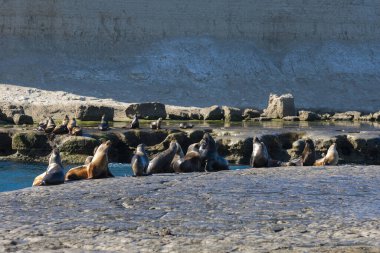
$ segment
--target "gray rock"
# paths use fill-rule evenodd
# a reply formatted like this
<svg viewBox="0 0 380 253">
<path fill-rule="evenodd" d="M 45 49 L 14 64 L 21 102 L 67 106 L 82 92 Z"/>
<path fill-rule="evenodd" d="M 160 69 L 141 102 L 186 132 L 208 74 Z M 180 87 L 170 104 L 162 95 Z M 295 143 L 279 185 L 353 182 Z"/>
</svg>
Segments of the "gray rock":
<svg viewBox="0 0 380 253">
<path fill-rule="evenodd" d="M 14 124 L 19 125 L 28 124 L 26 125 L 31 125 L 35 122 L 33 122 L 33 118 L 30 116 L 23 114 L 15 114 L 13 117 Z"/>
<path fill-rule="evenodd" d="M 5 156 L 9 155 L 13 153 L 12 148 L 12 139 L 9 133 L 7 132 L 0 132 L 0 156 Z"/>
<path fill-rule="evenodd" d="M 302 121 L 312 121 L 319 120 L 321 119 L 320 115 L 317 114 L 313 112 L 309 111 L 300 111 L 298 112 L 299 116 L 299 119 Z"/>
<path fill-rule="evenodd" d="M 380 121 L 380 112 L 377 112 L 373 114 L 373 119 L 376 121 Z"/>
<path fill-rule="evenodd" d="M 198 120 L 202 118 L 202 116 L 200 112 L 201 110 L 201 108 L 193 107 L 185 107 L 175 106 L 165 105 L 165 107 L 167 115 L 168 118 L 174 120 L 186 120 L 193 119 Z"/>
<path fill-rule="evenodd" d="M 252 121 L 256 122 L 271 121 L 272 119 L 273 118 L 262 116 L 257 118 L 252 118 Z"/>
<path fill-rule="evenodd" d="M 364 115 L 360 116 L 360 119 L 358 120 L 365 121 L 374 121 L 375 119 L 373 114 L 367 114 L 369 115 Z"/>
<path fill-rule="evenodd" d="M 231 107 L 227 106 L 223 106 L 222 108 L 224 116 L 224 119 L 227 121 L 242 121 L 243 117 L 242 114 L 242 110 L 239 108 Z"/>
<path fill-rule="evenodd" d="M 264 111 L 264 115 L 271 118 L 282 118 L 288 116 L 296 116 L 295 106 L 294 102 L 294 98 L 292 94 L 286 94 L 279 96 L 275 94 L 270 94 L 269 99 L 268 106 Z"/>
<path fill-rule="evenodd" d="M 24 110 L 22 106 L 12 105 L 4 105 L 2 108 L 2 114 L 5 115 L 5 121 L 9 122 L 10 123 L 14 124 L 13 116 L 16 114 L 25 114 Z M 3 117 L 4 119 L 4 116 Z"/>
<path fill-rule="evenodd" d="M 224 116 L 223 113 L 223 111 L 219 106 L 215 105 L 214 106 L 203 108 L 201 110 L 201 112 L 200 112 L 204 120 L 222 120 Z"/>
<path fill-rule="evenodd" d="M 243 117 L 244 119 L 248 119 L 260 117 L 261 114 L 260 111 L 254 109 L 246 108 L 248 109 L 244 109 L 243 113 Z"/>
<path fill-rule="evenodd" d="M 109 121 L 112 121 L 114 116 L 114 109 L 111 107 L 92 105 L 81 105 L 76 108 L 76 112 L 75 115 L 77 119 L 84 121 L 100 121 L 103 115 L 106 115 L 106 119 Z"/>
<path fill-rule="evenodd" d="M 332 117 L 331 119 L 335 121 L 346 121 L 359 120 L 361 115 L 361 112 L 353 111 L 349 111 L 347 112 L 339 113 L 335 113 Z"/>
<path fill-rule="evenodd" d="M 284 119 L 282 120 L 287 121 L 300 121 L 300 118 L 297 116 L 287 116 L 282 118 Z"/>
<path fill-rule="evenodd" d="M 25 132 L 20 132 L 13 135 L 12 140 L 12 149 L 24 155 L 33 157 L 34 156 L 44 156 L 48 155 L 51 151 L 51 147 L 47 138 L 46 134 L 33 131 L 27 131 Z"/>
<path fill-rule="evenodd" d="M 139 118 L 144 119 L 151 120 L 155 120 L 159 118 L 165 119 L 167 115 L 165 107 L 165 105 L 161 103 L 155 102 L 151 102 L 153 103 L 146 103 L 132 104 L 127 107 L 125 111 L 127 117 L 132 119 L 134 115 L 137 114 L 139 115 Z"/>
</svg>

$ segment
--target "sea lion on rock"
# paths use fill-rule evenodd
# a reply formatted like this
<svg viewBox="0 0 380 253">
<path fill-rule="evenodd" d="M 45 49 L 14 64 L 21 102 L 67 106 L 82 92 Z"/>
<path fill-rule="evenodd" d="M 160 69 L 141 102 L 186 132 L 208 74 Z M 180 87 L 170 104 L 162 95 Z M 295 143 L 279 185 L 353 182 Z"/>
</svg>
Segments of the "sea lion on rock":
<svg viewBox="0 0 380 253">
<path fill-rule="evenodd" d="M 181 172 L 180 169 L 180 165 L 184 160 L 184 154 L 182 149 L 179 143 L 177 141 L 176 143 L 177 147 L 177 151 L 170 165 L 170 169 L 174 171 L 175 172 Z"/>
<path fill-rule="evenodd" d="M 91 179 L 95 179 L 113 177 L 113 175 L 109 173 L 108 162 L 108 151 L 111 145 L 111 141 L 108 140 L 100 145 L 97 149 L 90 163 L 89 164 L 70 169 L 66 174 L 65 180 L 70 180 Z"/>
<path fill-rule="evenodd" d="M 40 121 L 38 125 L 37 131 L 45 132 L 46 126 L 47 128 L 48 120 L 50 119 L 45 119 L 41 121 Z"/>
<path fill-rule="evenodd" d="M 176 141 L 172 141 L 168 149 L 160 153 L 150 161 L 149 166 L 148 164 L 147 174 L 164 173 L 172 173 L 174 172 L 170 167 L 172 161 L 177 152 L 177 145 Z"/>
<path fill-rule="evenodd" d="M 217 152 L 217 146 L 214 139 L 213 139 L 209 133 L 204 133 L 203 138 L 200 143 L 200 147 L 199 151 L 201 156 L 202 164 L 202 165 L 205 169 L 205 171 L 210 172 L 214 171 L 227 170 L 229 169 L 228 163 L 226 159 L 220 156 Z"/>
<path fill-rule="evenodd" d="M 184 172 L 182 173 L 191 172 L 201 172 L 205 170 L 201 167 L 201 157 L 199 151 L 200 144 L 199 143 L 195 143 L 189 146 L 186 154 L 179 166 L 179 170 L 175 172 Z"/>
<path fill-rule="evenodd" d="M 253 140 L 253 149 L 250 161 L 250 166 L 256 168 L 267 167 L 269 163 L 270 157 L 265 144 L 262 141 L 261 143 L 258 137 L 255 137 Z"/>
<path fill-rule="evenodd" d="M 151 129 L 161 129 L 161 126 L 162 118 L 159 118 L 158 120 L 151 123 L 150 125 Z"/>
<path fill-rule="evenodd" d="M 314 143 L 310 138 L 307 138 L 305 141 L 305 146 L 301 156 L 303 166 L 313 166 L 316 160 L 315 148 Z"/>
<path fill-rule="evenodd" d="M 336 143 L 333 143 L 329 148 L 326 155 L 322 158 L 318 160 L 313 164 L 316 166 L 333 165 L 338 165 L 339 155 L 336 149 Z"/>
<path fill-rule="evenodd" d="M 144 144 L 139 144 L 133 157 L 132 156 L 131 165 L 132 169 L 135 176 L 141 176 L 146 175 L 148 166 L 149 164 L 149 159 L 146 153 Z"/>
<path fill-rule="evenodd" d="M 46 172 L 45 172 L 38 176 L 34 179 L 33 186 L 52 185 L 63 184 L 64 182 L 65 177 L 63 165 L 62 166 L 59 150 L 57 149 L 53 149 L 49 159 L 49 164 L 47 169 Z"/>
<path fill-rule="evenodd" d="M 138 116 L 139 115 L 135 114 L 130 126 L 131 129 L 138 129 L 139 127 L 139 123 Z"/>
<path fill-rule="evenodd" d="M 107 120 L 106 119 L 106 115 L 103 115 L 101 119 L 101 123 L 98 125 L 98 129 L 101 131 L 105 131 L 109 130 L 109 125 Z"/>
<path fill-rule="evenodd" d="M 53 131 L 51 131 L 55 134 L 65 134 L 69 132 L 69 131 L 67 127 L 69 120 L 69 119 L 68 115 L 65 115 L 64 119 L 62 121 L 61 125 L 55 127 Z"/>
<path fill-rule="evenodd" d="M 52 133 L 56 126 L 56 125 L 52 117 L 49 117 L 48 120 L 47 125 L 45 129 L 45 133 Z"/>
<path fill-rule="evenodd" d="M 82 134 L 82 130 L 81 127 L 77 126 L 77 123 L 75 118 L 72 118 L 69 122 L 67 126 L 70 135 L 79 136 L 83 135 Z"/>
</svg>

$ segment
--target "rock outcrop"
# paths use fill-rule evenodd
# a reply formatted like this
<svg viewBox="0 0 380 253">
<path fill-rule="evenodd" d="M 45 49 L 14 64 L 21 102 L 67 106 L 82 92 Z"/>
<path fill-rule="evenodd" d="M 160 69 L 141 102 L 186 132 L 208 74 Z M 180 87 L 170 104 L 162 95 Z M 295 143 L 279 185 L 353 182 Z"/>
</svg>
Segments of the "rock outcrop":
<svg viewBox="0 0 380 253">
<path fill-rule="evenodd" d="M 268 106 L 264 111 L 264 116 L 271 118 L 283 118 L 287 116 L 296 116 L 296 112 L 295 108 L 294 99 L 293 95 L 289 94 L 286 94 L 279 96 L 275 94 L 271 94 L 269 97 Z"/>
</svg>

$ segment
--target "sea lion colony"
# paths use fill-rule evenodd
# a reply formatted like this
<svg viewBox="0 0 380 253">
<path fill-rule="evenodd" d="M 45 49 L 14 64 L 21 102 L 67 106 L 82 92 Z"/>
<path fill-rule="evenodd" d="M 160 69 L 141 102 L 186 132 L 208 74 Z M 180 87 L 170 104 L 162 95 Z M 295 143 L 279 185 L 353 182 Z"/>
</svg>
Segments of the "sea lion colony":
<svg viewBox="0 0 380 253">
<path fill-rule="evenodd" d="M 150 162 L 144 144 L 140 144 L 137 148 L 131 162 L 132 169 L 135 176 L 144 176 L 157 173 L 176 173 L 199 172 L 211 172 L 225 170 L 229 170 L 228 161 L 217 152 L 217 144 L 213 138 L 209 133 L 205 133 L 202 139 L 199 143 L 194 143 L 189 146 L 185 155 L 180 145 L 177 141 L 173 140 L 167 149 L 156 155 Z M 95 148 L 94 155 L 87 158 L 83 165 L 70 169 L 65 176 L 58 148 L 54 148 L 50 156 L 48 168 L 45 172 L 35 178 L 33 186 L 62 184 L 66 181 L 86 179 L 95 179 L 113 177 L 108 167 L 108 151 L 112 144 L 109 140 L 103 142 L 99 147 Z M 310 138 L 305 140 L 305 146 L 300 157 L 287 162 L 275 160 L 270 157 L 266 146 L 257 135 L 253 140 L 253 146 L 250 163 L 252 168 L 267 167 L 292 166 L 312 166 L 337 165 L 339 157 L 336 147 L 336 143 L 333 143 L 328 150 L 326 155 L 320 159 L 316 160 L 315 147 L 313 142 Z M 52 118 L 47 119 L 39 124 L 38 131 L 44 131 L 50 134 L 61 134 L 65 133 L 70 134 L 82 132 L 81 128 L 76 125 L 75 117 L 70 120 L 67 115 L 60 126 L 56 126 Z M 101 123 L 97 128 L 101 131 L 105 131 L 109 129 L 108 123 L 103 115 Z M 134 118 L 134 125 L 129 128 L 139 128 L 137 114 Z M 160 119 L 157 125 L 161 125 Z"/>
</svg>

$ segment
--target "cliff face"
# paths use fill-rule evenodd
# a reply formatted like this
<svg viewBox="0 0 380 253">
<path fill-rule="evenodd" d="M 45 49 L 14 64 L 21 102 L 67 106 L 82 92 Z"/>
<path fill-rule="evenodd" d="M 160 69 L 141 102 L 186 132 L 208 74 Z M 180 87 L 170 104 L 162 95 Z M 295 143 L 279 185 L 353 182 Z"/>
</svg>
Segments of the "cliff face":
<svg viewBox="0 0 380 253">
<path fill-rule="evenodd" d="M 372 111 L 380 109 L 377 89 L 380 76 L 380 2 L 376 0 L 334 1 L 295 0 L 289 1 L 278 0 L 256 1 L 240 0 L 182 1 L 166 0 L 159 1 L 145 0 L 76 1 L 72 0 L 52 1 L 0 0 L 0 82 L 29 86 L 52 90 L 64 90 L 82 95 L 114 98 L 125 102 L 158 101 L 171 104 L 204 106 L 212 104 L 225 104 L 237 106 L 265 106 L 270 92 L 280 93 L 291 92 L 295 95 L 297 107 L 343 110 L 354 109 Z"/>
</svg>

